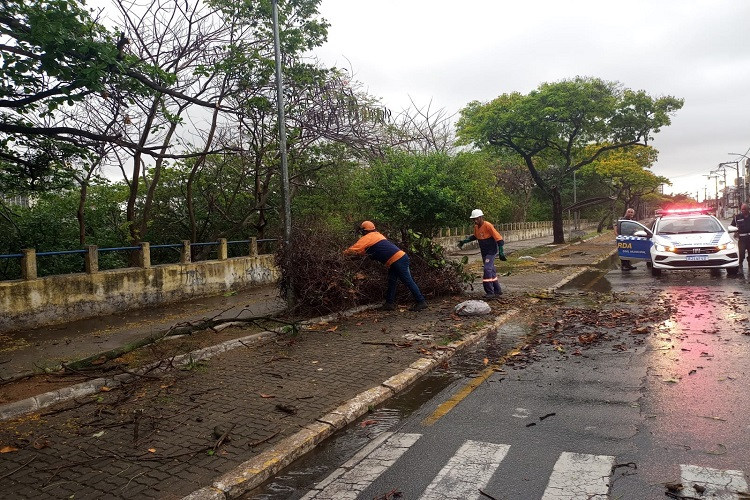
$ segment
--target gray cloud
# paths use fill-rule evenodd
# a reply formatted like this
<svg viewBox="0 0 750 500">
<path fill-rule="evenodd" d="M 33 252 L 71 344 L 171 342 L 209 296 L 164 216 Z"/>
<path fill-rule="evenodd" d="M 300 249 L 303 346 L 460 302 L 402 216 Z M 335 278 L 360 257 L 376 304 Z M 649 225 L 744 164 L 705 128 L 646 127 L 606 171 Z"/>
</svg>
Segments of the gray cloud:
<svg viewBox="0 0 750 500">
<path fill-rule="evenodd" d="M 673 124 L 655 136 L 654 146 L 661 152 L 654 172 L 672 178 L 675 192 L 694 192 L 707 184 L 705 175 L 720 162 L 733 159 L 728 152 L 746 153 L 750 146 L 750 49 L 745 35 L 750 17 L 750 2 L 731 0 L 597 0 L 532 0 L 524 3 L 493 0 L 477 0 L 464 4 L 442 0 L 379 0 L 375 2 L 344 0 L 322 0 L 321 14 L 331 22 L 329 42 L 315 53 L 326 63 L 352 68 L 359 79 L 388 106 L 397 110 L 408 105 L 409 98 L 454 112 L 473 100 L 486 101 L 506 92 L 528 92 L 544 81 L 555 81 L 580 75 L 619 81 L 628 88 L 643 89 L 653 95 L 673 95 L 685 99 L 685 107 L 673 118 Z"/>
</svg>

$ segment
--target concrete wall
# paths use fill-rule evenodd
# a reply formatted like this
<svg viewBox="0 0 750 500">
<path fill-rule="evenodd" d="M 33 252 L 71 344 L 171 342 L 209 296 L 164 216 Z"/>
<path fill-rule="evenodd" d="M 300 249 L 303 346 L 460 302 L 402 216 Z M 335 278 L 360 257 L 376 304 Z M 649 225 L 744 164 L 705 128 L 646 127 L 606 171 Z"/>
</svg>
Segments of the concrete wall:
<svg viewBox="0 0 750 500">
<path fill-rule="evenodd" d="M 175 302 L 196 297 L 214 295 L 259 284 L 274 283 L 278 278 L 278 271 L 274 265 L 273 255 L 258 255 L 192 263 L 161 265 L 143 268 L 131 268 L 85 273 L 52 276 L 34 279 L 0 282 L 0 332 L 31 328 L 119 312 L 146 306 Z"/>
<path fill-rule="evenodd" d="M 496 229 L 500 232 L 506 244 L 510 242 L 553 236 L 552 221 L 541 221 L 539 222 L 534 222 L 499 224 L 495 225 Z M 459 251 L 457 242 L 473 234 L 473 226 L 468 226 L 459 228 L 450 228 L 441 230 L 438 237 L 433 238 L 434 242 L 444 247 L 447 252 Z M 596 222 L 585 220 L 579 220 L 579 229 L 585 231 L 594 229 L 598 226 Z M 566 239 L 571 237 L 572 223 L 566 220 L 564 224 L 565 229 Z M 472 242 L 463 247 L 466 249 L 476 248 L 478 243 Z"/>
<path fill-rule="evenodd" d="M 218 295 L 227 291 L 276 282 L 279 276 L 272 255 L 257 255 L 257 242 L 252 238 L 250 245 L 250 256 L 227 259 L 226 240 L 218 240 L 218 260 L 190 263 L 190 242 L 183 242 L 181 264 L 150 266 L 149 243 L 141 243 L 140 267 L 113 270 L 99 271 L 96 247 L 88 247 L 86 257 L 86 273 L 50 276 L 37 279 L 35 254 L 33 249 L 25 249 L 22 267 L 24 280 L 0 281 L 0 333 L 71 321 L 204 296 Z M 550 221 L 496 225 L 506 242 L 552 236 L 552 225 Z M 457 250 L 457 242 L 471 234 L 471 225 L 461 228 L 442 229 L 434 240 L 449 252 Z M 583 220 L 578 222 L 581 229 L 596 228 L 596 223 Z M 566 238 L 570 235 L 570 226 L 566 220 Z M 477 244 L 473 241 L 468 248 Z"/>
</svg>

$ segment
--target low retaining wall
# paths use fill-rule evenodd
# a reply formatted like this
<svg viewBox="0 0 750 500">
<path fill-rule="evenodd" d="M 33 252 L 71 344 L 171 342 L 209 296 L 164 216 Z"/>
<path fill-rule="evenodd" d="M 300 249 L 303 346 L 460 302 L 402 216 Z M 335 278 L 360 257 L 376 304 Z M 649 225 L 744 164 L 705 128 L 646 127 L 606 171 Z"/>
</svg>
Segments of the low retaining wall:
<svg viewBox="0 0 750 500">
<path fill-rule="evenodd" d="M 23 265 L 23 280 L 0 281 L 0 333 L 61 323 L 150 306 L 176 302 L 198 297 L 215 295 L 256 285 L 273 283 L 280 277 L 272 255 L 257 255 L 257 241 L 250 239 L 250 256 L 227 258 L 227 241 L 218 241 L 218 260 L 190 263 L 190 243 L 183 241 L 181 263 L 151 266 L 149 244 L 143 242 L 140 247 L 140 267 L 99 271 L 96 247 L 86 249 L 85 273 L 50 276 L 37 279 L 35 250 L 24 250 Z M 507 243 L 553 235 L 551 221 L 496 225 Z M 458 250 L 457 242 L 470 234 L 471 226 L 461 228 L 442 229 L 433 240 L 450 252 Z M 580 229 L 591 229 L 597 224 L 582 219 L 579 223 Z M 566 220 L 566 234 L 570 234 L 571 226 Z"/>
<path fill-rule="evenodd" d="M 274 264 L 273 255 L 257 255 L 191 263 L 161 265 L 143 268 L 129 268 L 86 273 L 51 276 L 37 279 L 0 282 L 0 333 L 71 321 L 124 311 L 141 307 L 181 301 L 197 297 L 214 295 L 255 285 L 273 283 L 278 279 L 278 271 Z"/>
<path fill-rule="evenodd" d="M 544 237 L 549 237 L 553 236 L 553 229 L 551 221 L 544 221 L 540 222 L 536 222 L 501 224 L 496 225 L 496 229 L 502 234 L 505 243 Z M 441 230 L 439 236 L 433 238 L 434 242 L 440 245 L 448 252 L 454 252 L 459 250 L 458 246 L 458 242 L 474 233 L 472 228 L 469 226 L 466 227 L 445 229 Z M 579 220 L 579 231 L 591 230 L 597 228 L 597 223 L 586 220 Z M 566 238 L 569 238 L 572 230 L 572 223 L 565 221 L 565 230 Z M 477 242 L 472 242 L 463 248 L 476 248 Z"/>
</svg>

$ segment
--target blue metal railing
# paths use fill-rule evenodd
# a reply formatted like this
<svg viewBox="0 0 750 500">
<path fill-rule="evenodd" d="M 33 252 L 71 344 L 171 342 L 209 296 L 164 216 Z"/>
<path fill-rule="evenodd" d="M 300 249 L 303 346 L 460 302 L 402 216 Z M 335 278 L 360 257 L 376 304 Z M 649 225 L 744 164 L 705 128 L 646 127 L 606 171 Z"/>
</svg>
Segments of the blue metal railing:
<svg viewBox="0 0 750 500">
<path fill-rule="evenodd" d="M 166 248 L 182 248 L 182 244 L 161 244 L 159 245 L 151 245 L 150 247 L 151 249 Z"/>
<path fill-rule="evenodd" d="M 130 247 L 122 247 L 102 248 L 98 249 L 98 252 L 121 251 L 131 251 L 140 250 L 141 246 L 132 246 Z"/>
<path fill-rule="evenodd" d="M 74 255 L 80 254 L 81 255 L 85 254 L 89 251 L 83 248 L 78 250 L 51 251 L 39 252 L 35 254 L 37 257 L 48 256 Z M 123 247 L 97 248 L 98 253 L 121 251 L 137 251 L 141 249 L 140 245 Z M 171 248 L 182 248 L 183 244 L 160 244 L 156 245 L 150 245 L 150 249 Z M 25 255 L 21 253 L 15 253 L 11 254 L 0 254 L 0 259 L 21 259 Z M 191 243 L 189 247 L 216 246 L 220 244 L 217 240 L 216 242 L 205 242 Z M 249 244 L 252 240 L 240 240 L 228 241 L 226 245 L 245 244 Z M 276 238 L 256 239 L 256 243 L 276 242 Z"/>
<path fill-rule="evenodd" d="M 86 254 L 88 250 L 69 250 L 65 251 L 59 251 L 37 252 L 36 255 L 37 257 L 42 256 L 69 255 L 76 254 Z"/>
</svg>

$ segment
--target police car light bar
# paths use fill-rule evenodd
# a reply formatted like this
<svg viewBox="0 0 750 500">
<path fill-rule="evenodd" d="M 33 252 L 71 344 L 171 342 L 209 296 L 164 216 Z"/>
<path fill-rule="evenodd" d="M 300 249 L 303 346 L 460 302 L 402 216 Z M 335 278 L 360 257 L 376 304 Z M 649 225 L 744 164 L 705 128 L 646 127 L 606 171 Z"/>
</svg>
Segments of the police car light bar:
<svg viewBox="0 0 750 500">
<path fill-rule="evenodd" d="M 691 208 L 681 208 L 659 209 L 656 210 L 656 215 L 675 215 L 698 214 L 706 214 L 710 213 L 714 210 L 709 207 L 693 207 Z"/>
</svg>

